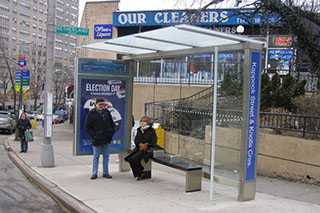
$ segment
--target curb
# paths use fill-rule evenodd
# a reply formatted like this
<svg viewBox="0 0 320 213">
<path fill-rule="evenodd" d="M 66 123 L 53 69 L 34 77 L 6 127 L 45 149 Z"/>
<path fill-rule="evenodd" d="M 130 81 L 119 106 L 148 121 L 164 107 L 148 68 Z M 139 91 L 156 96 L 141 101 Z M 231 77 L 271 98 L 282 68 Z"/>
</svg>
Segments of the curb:
<svg viewBox="0 0 320 213">
<path fill-rule="evenodd" d="M 67 212 L 91 213 L 96 213 L 96 211 L 89 207 L 81 201 L 61 189 L 55 184 L 46 179 L 26 164 L 11 148 L 9 140 L 8 139 L 5 143 L 4 147 L 7 152 L 9 158 L 20 170 L 26 177 L 29 181 L 35 184 L 43 191 L 48 194 L 51 198 L 55 200 L 62 209 Z"/>
</svg>

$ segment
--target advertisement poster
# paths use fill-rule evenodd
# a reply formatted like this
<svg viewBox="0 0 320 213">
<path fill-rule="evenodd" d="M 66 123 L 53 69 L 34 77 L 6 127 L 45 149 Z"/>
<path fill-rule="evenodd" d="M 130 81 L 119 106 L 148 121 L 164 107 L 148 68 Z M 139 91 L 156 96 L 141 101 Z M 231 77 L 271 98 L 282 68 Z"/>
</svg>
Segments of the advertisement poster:
<svg viewBox="0 0 320 213">
<path fill-rule="evenodd" d="M 291 66 L 293 63 L 294 50 L 290 49 L 271 49 L 267 52 L 269 52 L 268 59 L 268 70 L 275 71 L 289 71 L 291 68 Z"/>
<path fill-rule="evenodd" d="M 105 108 L 109 110 L 111 114 L 116 127 L 116 131 L 111 142 L 111 152 L 118 152 L 125 149 L 125 116 L 126 110 L 125 112 L 126 90 L 126 80 L 119 80 L 97 79 L 84 79 L 84 78 L 80 80 L 81 95 L 80 100 L 80 130 L 79 151 L 83 153 L 92 153 L 92 144 L 91 137 L 85 132 L 84 127 L 86 117 L 88 112 L 95 107 L 95 102 L 97 98 L 101 98 L 105 99 Z"/>
</svg>

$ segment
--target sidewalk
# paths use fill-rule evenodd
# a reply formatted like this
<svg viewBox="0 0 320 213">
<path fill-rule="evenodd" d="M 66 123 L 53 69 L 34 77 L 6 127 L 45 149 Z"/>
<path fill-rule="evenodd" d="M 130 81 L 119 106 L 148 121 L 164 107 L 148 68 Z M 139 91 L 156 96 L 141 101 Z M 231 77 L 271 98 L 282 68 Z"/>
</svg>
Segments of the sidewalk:
<svg viewBox="0 0 320 213">
<path fill-rule="evenodd" d="M 71 125 L 67 124 L 60 124 L 53 126 L 53 135 L 52 142 L 54 149 L 55 167 L 51 168 L 45 168 L 39 167 L 41 146 L 43 139 L 43 130 L 41 127 L 33 132 L 36 141 L 29 143 L 29 153 L 19 153 L 20 149 L 20 143 L 13 140 L 15 135 L 11 135 L 6 145 L 9 150 L 9 156 L 16 163 L 29 179 L 33 181 L 63 204 L 72 212 L 121 212 L 164 212 L 168 213 L 173 212 L 193 213 L 198 212 L 310 212 L 320 212 L 320 205 L 288 199 L 261 193 L 256 193 L 256 199 L 252 201 L 244 202 L 237 201 L 237 188 L 216 183 L 214 186 L 214 200 L 209 200 L 209 180 L 202 178 L 202 191 L 189 193 L 185 193 L 184 188 L 185 177 L 183 172 L 154 163 L 152 166 L 152 178 L 138 182 L 133 177 L 131 172 L 118 172 L 117 155 L 110 155 L 110 172 L 114 179 L 109 179 L 101 178 L 101 165 L 100 163 L 98 179 L 94 180 L 90 180 L 92 165 L 92 156 L 73 156 L 72 152 L 73 146 L 73 130 Z"/>
</svg>

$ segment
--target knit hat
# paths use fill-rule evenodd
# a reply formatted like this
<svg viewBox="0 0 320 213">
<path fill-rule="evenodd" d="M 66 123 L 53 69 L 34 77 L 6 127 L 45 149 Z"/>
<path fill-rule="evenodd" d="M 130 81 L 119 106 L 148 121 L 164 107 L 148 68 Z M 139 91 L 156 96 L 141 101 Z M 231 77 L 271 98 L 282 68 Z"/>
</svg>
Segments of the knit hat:
<svg viewBox="0 0 320 213">
<path fill-rule="evenodd" d="M 100 103 L 102 103 L 100 102 L 105 103 L 105 100 L 102 98 L 97 98 L 96 100 L 96 104 Z"/>
</svg>

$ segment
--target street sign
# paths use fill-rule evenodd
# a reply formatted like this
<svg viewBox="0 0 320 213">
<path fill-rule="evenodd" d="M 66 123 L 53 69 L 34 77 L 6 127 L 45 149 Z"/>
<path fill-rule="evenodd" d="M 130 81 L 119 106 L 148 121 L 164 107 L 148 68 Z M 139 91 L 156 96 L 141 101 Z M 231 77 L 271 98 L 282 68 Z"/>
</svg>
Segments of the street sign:
<svg viewBox="0 0 320 213">
<path fill-rule="evenodd" d="M 56 33 L 59 34 L 70 34 L 74 35 L 89 36 L 89 28 L 83 28 L 67 26 L 63 26 L 57 25 L 56 28 Z"/>
<path fill-rule="evenodd" d="M 24 69 L 26 65 L 26 61 L 23 59 L 19 59 L 18 64 L 19 67 L 22 71 Z"/>
<path fill-rule="evenodd" d="M 22 84 L 23 88 L 22 88 L 24 92 L 25 92 L 30 89 L 30 71 L 28 70 L 23 70 L 22 75 L 23 75 L 22 78 Z M 18 70 L 16 72 L 16 91 L 18 92 L 20 91 L 21 83 L 21 72 L 22 71 Z"/>
</svg>

